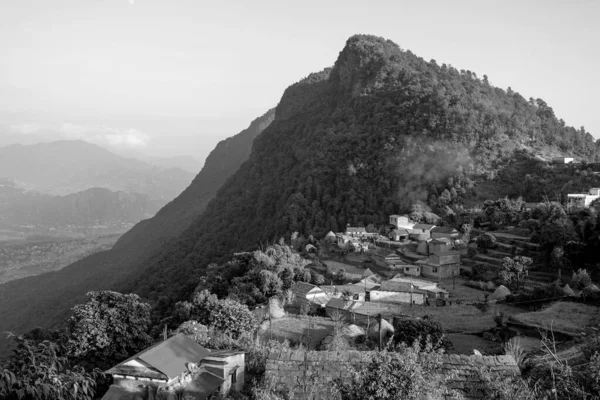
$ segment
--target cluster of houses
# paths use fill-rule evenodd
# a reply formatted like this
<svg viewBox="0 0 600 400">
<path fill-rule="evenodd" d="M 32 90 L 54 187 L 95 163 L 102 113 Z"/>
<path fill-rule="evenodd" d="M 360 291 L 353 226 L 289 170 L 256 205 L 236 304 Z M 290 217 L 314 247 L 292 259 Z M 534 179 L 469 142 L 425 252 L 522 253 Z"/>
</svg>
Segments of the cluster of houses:
<svg viewBox="0 0 600 400">
<path fill-rule="evenodd" d="M 588 193 L 578 194 L 567 194 L 567 210 L 570 211 L 589 207 L 592 202 L 600 198 L 600 188 L 591 188 Z"/>
<path fill-rule="evenodd" d="M 336 285 L 324 285 L 318 286 L 302 282 L 296 282 L 291 289 L 294 294 L 294 300 L 296 307 L 306 304 L 324 308 L 329 315 L 333 313 L 340 313 L 355 323 L 361 321 L 365 321 L 374 316 L 381 314 L 391 317 L 395 315 L 400 315 L 403 307 L 430 304 L 444 304 L 450 295 L 438 282 L 401 274 L 397 274 L 388 280 L 384 280 L 380 277 L 367 269 L 360 281 L 352 284 Z"/>
</svg>

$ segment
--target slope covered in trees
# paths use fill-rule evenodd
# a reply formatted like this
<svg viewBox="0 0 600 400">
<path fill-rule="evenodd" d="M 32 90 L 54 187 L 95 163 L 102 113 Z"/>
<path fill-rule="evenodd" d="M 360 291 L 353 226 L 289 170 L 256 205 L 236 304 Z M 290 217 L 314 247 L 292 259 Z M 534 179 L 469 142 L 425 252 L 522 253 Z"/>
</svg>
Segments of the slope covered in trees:
<svg viewBox="0 0 600 400">
<path fill-rule="evenodd" d="M 293 231 L 318 236 L 329 230 L 339 230 L 348 225 L 384 224 L 389 214 L 409 209 L 416 204 L 445 215 L 458 211 L 465 200 L 473 198 L 477 184 L 495 178 L 511 161 L 516 150 L 537 154 L 568 154 L 584 160 L 598 160 L 600 150 L 590 134 L 564 125 L 542 99 L 527 100 L 514 91 L 493 87 L 486 76 L 480 79 L 472 71 L 459 71 L 448 65 L 428 62 L 382 38 L 360 35 L 350 38 L 333 67 L 313 75 L 287 88 L 277 108 L 275 120 L 255 142 L 250 159 L 220 190 L 203 215 L 174 242 L 151 261 L 147 273 L 119 287 L 155 299 L 163 295 L 174 301 L 189 296 L 209 262 L 219 261 L 232 252 L 249 249 Z"/>
<path fill-rule="evenodd" d="M 248 128 L 236 135 L 220 142 L 207 159 L 203 168 L 189 187 L 174 200 L 159 211 L 155 217 L 142 221 L 121 237 L 112 250 L 92 255 L 59 271 L 44 274 L 15 281 L 0 285 L 0 318 L 3 330 L 15 331 L 19 332 L 36 326 L 51 327 L 60 323 L 70 312 L 71 306 L 84 301 L 86 292 L 93 290 L 111 289 L 131 275 L 142 274 L 146 265 L 145 260 L 157 253 L 162 246 L 188 227 L 203 211 L 218 189 L 247 159 L 250 154 L 253 140 L 270 124 L 274 117 L 274 110 L 270 110 L 262 116 L 253 121 Z M 0 337 L 0 355 L 6 342 L 4 337 Z"/>
</svg>

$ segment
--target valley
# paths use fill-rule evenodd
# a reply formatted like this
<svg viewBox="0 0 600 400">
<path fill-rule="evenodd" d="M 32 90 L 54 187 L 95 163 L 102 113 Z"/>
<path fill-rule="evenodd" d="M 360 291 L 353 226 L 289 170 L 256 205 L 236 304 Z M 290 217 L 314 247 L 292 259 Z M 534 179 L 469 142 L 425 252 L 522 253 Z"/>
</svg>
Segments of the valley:
<svg viewBox="0 0 600 400">
<path fill-rule="evenodd" d="M 58 270 L 96 252 L 109 250 L 125 230 L 131 226 L 125 225 L 111 228 L 106 227 L 91 229 L 86 227 L 81 229 L 87 231 L 93 230 L 107 232 L 102 234 L 72 234 L 68 236 L 69 232 L 63 231 L 59 232 L 53 231 L 54 235 L 39 233 L 30 236 L 21 231 L 15 231 L 8 229 L 0 229 L 0 284 L 13 280 Z"/>
</svg>

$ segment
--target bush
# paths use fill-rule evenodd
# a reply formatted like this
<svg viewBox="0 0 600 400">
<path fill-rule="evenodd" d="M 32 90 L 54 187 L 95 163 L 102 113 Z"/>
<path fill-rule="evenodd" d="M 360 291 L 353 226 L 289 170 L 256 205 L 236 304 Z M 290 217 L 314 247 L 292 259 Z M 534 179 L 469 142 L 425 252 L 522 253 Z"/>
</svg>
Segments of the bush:
<svg viewBox="0 0 600 400">
<path fill-rule="evenodd" d="M 478 236 L 477 241 L 476 239 L 477 248 L 482 250 L 484 253 L 487 252 L 487 249 L 492 249 L 496 247 L 497 247 L 497 240 L 495 236 L 489 233 L 483 233 L 482 235 Z"/>
<path fill-rule="evenodd" d="M 434 321 L 429 319 L 394 319 L 394 333 L 393 340 L 395 344 L 399 344 L 404 343 L 409 346 L 414 344 L 414 342 L 418 342 L 420 346 L 425 347 L 428 342 L 432 343 L 435 349 L 442 348 L 447 349 L 452 346 L 451 342 L 446 338 L 445 339 L 444 331 L 440 323 Z"/>
<path fill-rule="evenodd" d="M 571 286 L 573 289 L 580 290 L 586 287 L 592 283 L 592 281 L 586 269 L 579 269 L 578 271 L 573 273 L 572 280 L 572 284 Z"/>
</svg>

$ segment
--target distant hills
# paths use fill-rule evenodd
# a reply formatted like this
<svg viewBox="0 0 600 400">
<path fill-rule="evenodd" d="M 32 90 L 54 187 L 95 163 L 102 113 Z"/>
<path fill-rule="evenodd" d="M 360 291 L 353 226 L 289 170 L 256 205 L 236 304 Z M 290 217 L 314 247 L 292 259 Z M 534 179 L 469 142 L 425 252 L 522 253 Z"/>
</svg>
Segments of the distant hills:
<svg viewBox="0 0 600 400">
<path fill-rule="evenodd" d="M 595 142 L 589 133 L 565 125 L 542 99 L 526 99 L 514 91 L 491 86 L 487 77 L 421 58 L 390 41 L 373 36 L 359 35 L 350 38 L 333 66 L 313 74 L 287 88 L 275 110 L 253 122 L 247 130 L 219 144 L 189 188 L 149 220 L 143 221 L 122 237 L 111 251 L 96 254 L 56 272 L 0 285 L 0 319 L 9 331 L 57 324 L 88 290 L 114 289 L 125 292 L 132 291 L 160 304 L 165 310 L 175 302 L 189 297 L 209 263 L 226 261 L 233 252 L 254 249 L 258 243 L 272 242 L 295 231 L 318 236 L 351 225 L 384 224 L 390 214 L 407 211 L 416 206 L 433 211 L 450 219 L 468 202 L 498 195 L 492 184 L 484 195 L 479 189 L 496 180 L 516 162 L 540 154 L 568 154 L 587 161 L 600 160 L 600 142 Z M 531 178 L 528 182 L 539 187 L 553 182 Z M 515 187 L 522 182 L 514 179 L 503 184 Z"/>
<path fill-rule="evenodd" d="M 0 181 L 0 226 L 6 227 L 24 225 L 30 225 L 40 227 L 89 226 L 97 224 L 134 223 L 154 215 L 161 205 L 161 201 L 156 199 L 152 200 L 148 195 L 123 192 L 115 192 L 102 188 L 94 188 L 63 196 L 54 196 L 25 190 L 12 183 Z"/>
<path fill-rule="evenodd" d="M 0 318 L 4 330 L 20 331 L 35 326 L 49 327 L 61 322 L 74 304 L 85 300 L 85 293 L 90 290 L 110 289 L 138 274 L 143 273 L 145 262 L 158 252 L 183 231 L 200 215 L 225 181 L 231 177 L 249 157 L 254 140 L 274 119 L 275 111 L 271 110 L 253 121 L 248 128 L 236 135 L 220 142 L 207 158 L 203 168 L 186 190 L 165 206 L 154 217 L 142 221 L 122 236 L 110 251 L 97 253 L 55 272 L 17 280 L 0 285 Z M 6 343 L 4 337 L 0 336 L 0 354 Z"/>
<path fill-rule="evenodd" d="M 146 195 L 153 199 L 163 199 L 165 203 L 177 197 L 189 184 L 195 175 L 178 168 L 162 168 L 138 160 L 117 155 L 99 146 L 78 140 L 60 141 L 30 145 L 13 145 L 0 147 L 0 178 L 12 179 L 25 188 L 39 192 L 54 195 L 65 195 L 79 192 L 93 188 L 103 188 L 115 192 L 119 191 Z"/>
</svg>

